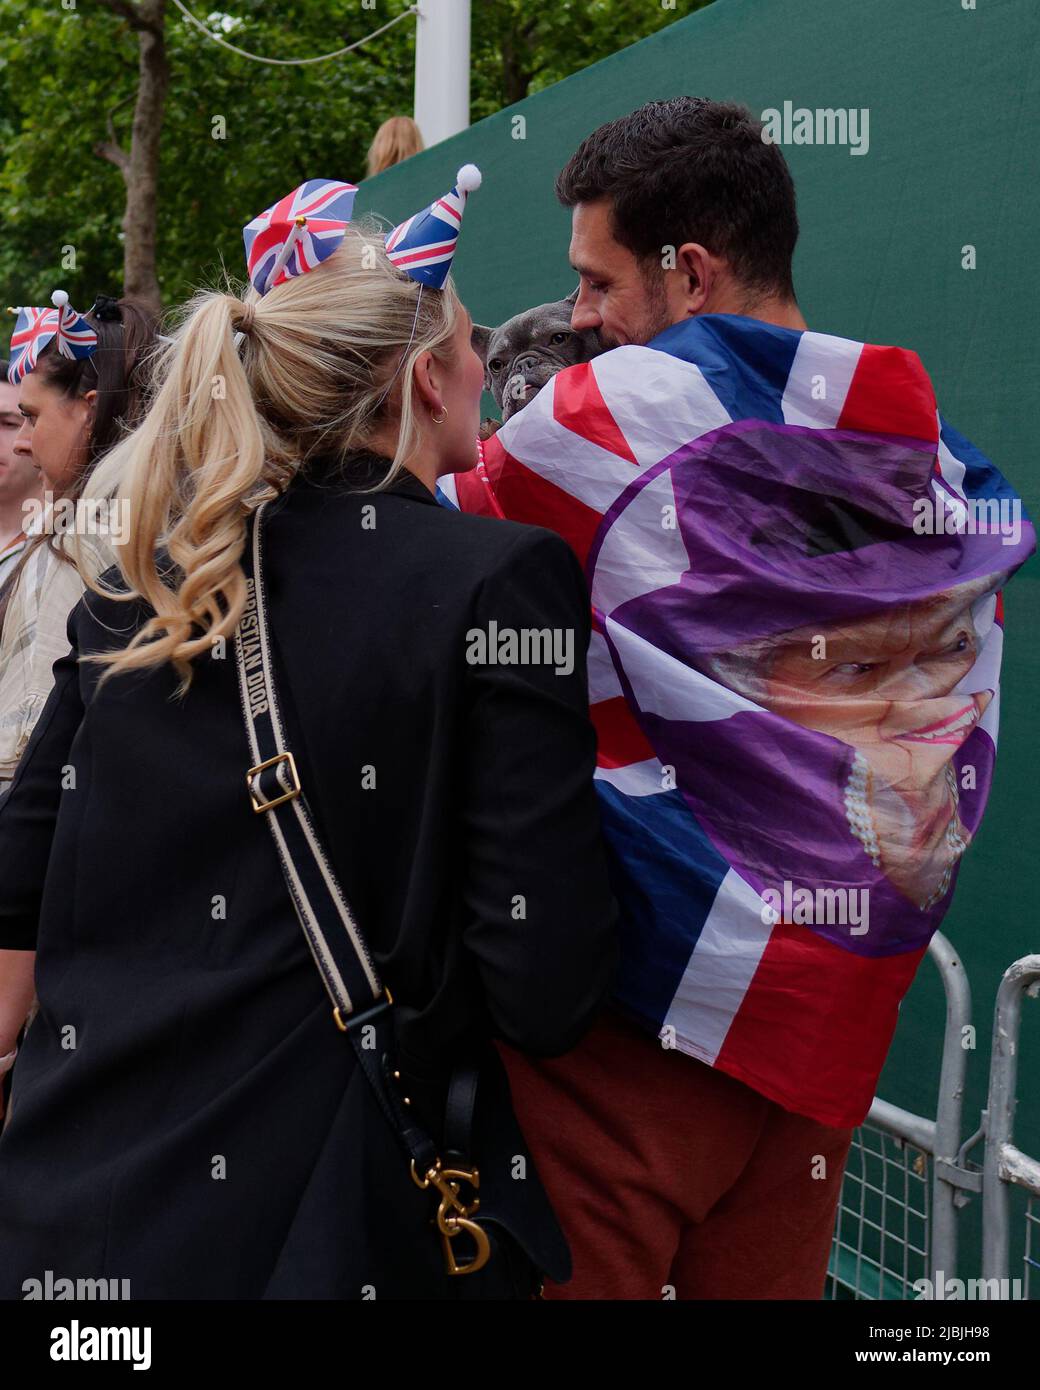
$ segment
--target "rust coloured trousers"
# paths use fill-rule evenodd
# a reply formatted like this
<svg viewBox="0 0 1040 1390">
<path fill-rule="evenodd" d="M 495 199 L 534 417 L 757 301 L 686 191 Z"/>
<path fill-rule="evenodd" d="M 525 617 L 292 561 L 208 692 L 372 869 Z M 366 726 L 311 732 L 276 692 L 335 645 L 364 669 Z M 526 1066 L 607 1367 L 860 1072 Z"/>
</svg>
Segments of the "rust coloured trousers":
<svg viewBox="0 0 1040 1390">
<path fill-rule="evenodd" d="M 818 1299 L 822 1294 L 842 1175 L 853 1131 L 833 1128 L 786 1110 L 733 1078 L 677 1051 L 666 1049 L 613 1011 L 606 1011 L 575 1049 L 561 1058 L 531 1058 L 498 1044 L 509 1075 L 517 1116 L 573 1253 L 573 1279 L 564 1285 L 545 1282 L 547 1299 Z"/>
</svg>

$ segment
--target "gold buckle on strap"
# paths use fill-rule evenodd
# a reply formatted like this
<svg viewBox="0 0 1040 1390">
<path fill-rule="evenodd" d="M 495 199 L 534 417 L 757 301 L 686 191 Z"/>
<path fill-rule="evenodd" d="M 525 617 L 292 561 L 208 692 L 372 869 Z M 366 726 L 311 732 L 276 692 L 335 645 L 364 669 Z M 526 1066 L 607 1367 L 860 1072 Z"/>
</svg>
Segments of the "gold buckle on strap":
<svg viewBox="0 0 1040 1390">
<path fill-rule="evenodd" d="M 301 794 L 301 785 L 293 756 L 290 751 L 284 751 L 249 769 L 246 775 L 246 780 L 252 806 L 255 813 L 265 812 Z M 285 763 L 292 783 L 290 790 L 275 798 L 264 800 L 258 796 L 259 789 L 254 780 L 266 769 L 280 763 Z"/>
</svg>

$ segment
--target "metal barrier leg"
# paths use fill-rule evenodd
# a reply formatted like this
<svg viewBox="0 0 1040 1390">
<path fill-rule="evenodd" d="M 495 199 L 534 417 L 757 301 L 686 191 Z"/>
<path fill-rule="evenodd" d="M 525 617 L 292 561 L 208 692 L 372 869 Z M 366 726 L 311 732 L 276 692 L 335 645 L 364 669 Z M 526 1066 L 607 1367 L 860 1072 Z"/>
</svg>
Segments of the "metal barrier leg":
<svg viewBox="0 0 1040 1390">
<path fill-rule="evenodd" d="M 966 971 L 952 944 L 940 931 L 931 940 L 929 952 L 940 972 L 946 997 L 946 1016 L 934 1134 L 933 1191 L 933 1218 L 930 1249 L 931 1257 L 931 1277 L 935 1287 L 939 1287 L 938 1271 L 950 1277 L 955 1276 L 957 1267 L 957 1207 L 964 1204 L 958 1155 L 961 1138 L 963 1099 L 966 1079 L 968 1051 L 964 1046 L 965 1030 L 971 1023 L 971 993 Z"/>
<path fill-rule="evenodd" d="M 1006 970 L 998 990 L 995 1010 L 988 1095 L 985 1119 L 986 1141 L 983 1176 L 983 1279 L 1007 1280 L 1010 1276 L 1009 1205 L 1008 1183 L 1018 1183 L 1035 1193 L 1040 1193 L 1040 1163 L 1017 1150 L 1012 1142 L 1016 1098 L 1018 1042 L 1023 994 L 1040 980 L 1040 955 L 1029 955 L 1017 961 Z"/>
</svg>

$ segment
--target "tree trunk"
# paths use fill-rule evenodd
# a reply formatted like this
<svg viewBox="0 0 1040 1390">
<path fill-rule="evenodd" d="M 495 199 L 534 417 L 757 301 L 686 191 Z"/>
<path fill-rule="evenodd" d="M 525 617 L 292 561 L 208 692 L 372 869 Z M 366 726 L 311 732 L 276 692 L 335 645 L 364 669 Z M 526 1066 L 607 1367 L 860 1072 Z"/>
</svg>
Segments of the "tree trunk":
<svg viewBox="0 0 1040 1390">
<path fill-rule="evenodd" d="M 126 201 L 122 226 L 124 234 L 124 294 L 139 298 L 157 312 L 162 308 L 156 265 L 159 157 L 169 70 L 165 44 L 165 0 L 99 0 L 102 4 L 127 20 L 138 36 L 139 74 L 129 152 L 120 148 L 110 121 L 110 140 L 96 145 L 95 152 L 120 168 L 126 187 Z"/>
<path fill-rule="evenodd" d="M 530 54 L 527 52 L 523 34 L 508 28 L 499 35 L 501 58 L 503 105 L 511 105 L 527 97 L 531 76 L 529 66 Z"/>
<path fill-rule="evenodd" d="M 148 28 L 139 30 L 139 84 L 133 121 L 129 160 L 124 172 L 127 190 L 124 220 L 124 293 L 140 298 L 157 312 L 161 310 L 161 298 L 156 268 L 156 256 L 159 156 L 165 100 L 169 77 L 164 30 L 166 0 L 142 0 L 141 10 L 151 21 Z"/>
</svg>

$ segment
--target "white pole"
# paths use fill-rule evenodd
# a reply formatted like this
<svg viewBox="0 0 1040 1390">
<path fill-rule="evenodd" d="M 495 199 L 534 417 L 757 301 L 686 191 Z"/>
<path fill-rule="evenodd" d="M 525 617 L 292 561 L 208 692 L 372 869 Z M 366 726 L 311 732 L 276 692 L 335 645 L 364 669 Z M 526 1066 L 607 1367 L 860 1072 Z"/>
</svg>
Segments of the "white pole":
<svg viewBox="0 0 1040 1390">
<path fill-rule="evenodd" d="M 421 0 L 419 14 L 417 18 L 414 117 L 427 147 L 434 145 L 469 126 L 470 47 L 471 0 Z"/>
</svg>

